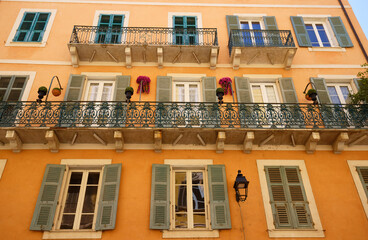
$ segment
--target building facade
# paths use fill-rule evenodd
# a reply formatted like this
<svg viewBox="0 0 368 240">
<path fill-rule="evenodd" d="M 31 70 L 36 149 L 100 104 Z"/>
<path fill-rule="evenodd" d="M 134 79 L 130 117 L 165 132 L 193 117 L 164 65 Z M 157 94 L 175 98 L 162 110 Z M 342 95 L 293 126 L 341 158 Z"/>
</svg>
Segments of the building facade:
<svg viewBox="0 0 368 240">
<path fill-rule="evenodd" d="M 360 80 L 356 74 L 365 70 L 361 65 L 367 61 L 368 42 L 347 0 L 275 1 L 202 0 L 198 1 L 130 1 L 0 0 L 1 40 L 0 49 L 0 239 L 156 239 L 166 238 L 239 239 L 347 239 L 362 240 L 368 238 L 368 110 L 367 104 L 349 104 L 349 94 L 358 92 Z M 239 169 L 249 182 L 247 200 L 238 202 L 234 185 Z"/>
</svg>

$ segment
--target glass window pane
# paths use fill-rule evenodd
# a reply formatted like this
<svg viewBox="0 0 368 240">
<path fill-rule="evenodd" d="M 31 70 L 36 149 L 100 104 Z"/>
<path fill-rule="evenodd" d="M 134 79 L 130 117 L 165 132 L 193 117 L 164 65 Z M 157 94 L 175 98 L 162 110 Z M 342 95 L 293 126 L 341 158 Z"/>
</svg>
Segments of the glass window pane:
<svg viewBox="0 0 368 240">
<path fill-rule="evenodd" d="M 26 77 L 16 77 L 14 82 L 12 88 L 23 88 L 25 81 L 26 81 Z"/>
<path fill-rule="evenodd" d="M 102 97 L 101 96 L 101 101 L 107 101 L 111 100 L 112 96 L 112 88 L 113 84 L 111 83 L 104 83 Z"/>
<path fill-rule="evenodd" d="M 90 172 L 88 176 L 87 184 L 98 184 L 99 180 L 100 173 L 96 172 Z"/>
<path fill-rule="evenodd" d="M 345 101 L 348 97 L 349 95 L 349 90 L 347 86 L 340 86 L 340 89 L 343 95 Z"/>
<path fill-rule="evenodd" d="M 35 17 L 35 13 L 26 13 L 26 15 L 24 19 L 24 21 L 33 21 L 34 17 Z"/>
<path fill-rule="evenodd" d="M 38 18 L 38 21 L 45 21 L 43 22 L 47 21 L 48 17 L 49 14 L 47 13 L 41 13 Z"/>
<path fill-rule="evenodd" d="M 320 46 L 316 35 L 314 30 L 312 24 L 307 24 L 305 25 L 309 36 L 310 40 L 312 44 L 312 46 L 320 47 L 318 46 Z"/>
<path fill-rule="evenodd" d="M 329 47 L 331 46 L 329 40 L 322 24 L 316 24 L 316 27 L 318 31 L 318 33 L 321 39 L 322 43 L 324 47 Z"/>
<path fill-rule="evenodd" d="M 23 22 L 20 28 L 20 30 L 29 30 L 31 28 L 32 22 Z"/>
<path fill-rule="evenodd" d="M 205 202 L 204 187 L 201 185 L 197 186 L 192 186 L 192 192 L 193 208 L 193 212 L 205 212 Z"/>
<path fill-rule="evenodd" d="M 196 24 L 196 22 L 195 17 L 187 17 L 187 25 L 190 26 L 195 26 Z"/>
<path fill-rule="evenodd" d="M 71 175 L 70 182 L 68 183 L 73 184 L 81 184 L 82 177 L 83 173 L 81 172 L 73 172 Z"/>
<path fill-rule="evenodd" d="M 176 214 L 175 217 L 175 228 L 186 228 L 188 227 L 187 220 L 187 215 L 185 214 Z"/>
<path fill-rule="evenodd" d="M 203 172 L 192 172 L 192 184 L 203 184 Z"/>
<path fill-rule="evenodd" d="M 206 228 L 206 219 L 205 214 L 194 214 L 193 216 L 193 220 L 194 228 Z"/>
<path fill-rule="evenodd" d="M 94 216 L 92 215 L 82 215 L 81 218 L 80 227 L 78 228 L 83 229 L 92 229 L 93 219 Z"/>
<path fill-rule="evenodd" d="M 183 17 L 175 17 L 175 26 L 176 28 L 178 24 L 179 25 L 183 26 L 184 22 Z"/>
<path fill-rule="evenodd" d="M 116 25 L 117 24 L 121 25 L 122 21 L 122 16 L 114 16 L 113 21 L 114 24 Z"/>
<path fill-rule="evenodd" d="M 261 88 L 258 84 L 258 86 L 252 86 L 252 95 L 253 93 L 254 102 L 258 103 L 262 103 L 264 102 L 261 90 Z"/>
<path fill-rule="evenodd" d="M 340 100 L 337 93 L 336 88 L 333 86 L 328 86 L 328 89 L 331 100 L 333 104 L 341 104 Z"/>
<path fill-rule="evenodd" d="M 185 101 L 185 92 L 184 85 L 182 84 L 177 84 L 176 87 L 176 101 L 183 102 Z"/>
<path fill-rule="evenodd" d="M 247 30 L 251 28 L 249 28 L 249 24 L 246 20 L 245 22 L 241 22 L 241 29 Z"/>
<path fill-rule="evenodd" d="M 110 15 L 102 15 L 100 21 L 100 23 L 104 23 L 107 24 L 105 23 L 109 24 L 110 20 Z"/>
<path fill-rule="evenodd" d="M 186 184 L 186 172 L 176 172 L 175 175 L 175 184 Z"/>
<path fill-rule="evenodd" d="M 268 103 L 276 103 L 277 101 L 276 95 L 275 91 L 274 86 L 270 85 L 272 86 L 269 85 L 267 87 L 266 85 L 266 90 L 268 101 Z"/>
<path fill-rule="evenodd" d="M 261 30 L 261 27 L 260 22 L 252 22 L 252 26 L 253 30 Z"/>
<path fill-rule="evenodd" d="M 6 90 L 4 90 L 0 89 L 0 101 L 7 100 L 5 99 L 4 98 L 6 92 Z"/>
<path fill-rule="evenodd" d="M 38 24 L 37 22 L 34 28 L 34 30 L 41 30 L 42 31 L 43 30 L 45 26 L 45 22 L 39 22 Z"/>
<path fill-rule="evenodd" d="M 185 186 L 176 186 L 175 189 L 175 212 L 186 212 L 187 210 L 187 187 Z"/>
<path fill-rule="evenodd" d="M 60 229 L 73 229 L 73 227 L 75 215 L 74 214 L 72 215 L 63 215 L 61 224 Z"/>
<path fill-rule="evenodd" d="M 22 90 L 16 89 L 14 90 L 13 88 L 10 93 L 7 100 L 10 101 L 18 101 L 21 94 Z"/>
<path fill-rule="evenodd" d="M 70 186 L 68 190 L 68 192 L 66 200 L 64 209 L 64 213 L 75 213 L 76 211 L 79 195 L 80 190 L 80 186 Z"/>
<path fill-rule="evenodd" d="M 189 85 L 189 102 L 198 102 L 199 100 L 199 96 L 198 96 L 199 94 L 198 89 L 198 85 Z"/>
<path fill-rule="evenodd" d="M 12 77 L 1 77 L 0 80 L 0 88 L 8 88 L 11 78 Z"/>
<path fill-rule="evenodd" d="M 95 209 L 96 198 L 97 196 L 97 191 L 98 187 L 96 186 L 87 186 L 84 200 L 82 213 L 94 213 Z"/>
<path fill-rule="evenodd" d="M 32 41 L 39 41 L 40 33 L 41 32 L 34 32 L 32 37 L 31 40 Z"/>
<path fill-rule="evenodd" d="M 91 83 L 89 89 L 88 94 L 87 101 L 97 101 L 98 88 L 99 84 L 97 83 Z"/>
</svg>

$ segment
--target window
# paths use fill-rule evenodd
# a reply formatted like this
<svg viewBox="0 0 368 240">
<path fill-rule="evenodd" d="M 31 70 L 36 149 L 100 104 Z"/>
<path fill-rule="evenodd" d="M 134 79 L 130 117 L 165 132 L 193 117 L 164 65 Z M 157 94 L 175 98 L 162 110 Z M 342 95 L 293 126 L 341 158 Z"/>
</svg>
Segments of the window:
<svg viewBox="0 0 368 240">
<path fill-rule="evenodd" d="M 122 28 L 124 24 L 124 15 L 108 14 L 101 14 L 99 18 L 98 29 L 98 31 L 96 35 L 96 41 L 97 43 L 110 44 L 117 44 L 121 43 Z"/>
<path fill-rule="evenodd" d="M 255 83 L 251 82 L 252 95 L 254 104 L 255 103 L 277 103 L 279 102 L 279 98 L 277 92 L 276 84 L 274 83 Z"/>
<path fill-rule="evenodd" d="M 173 16 L 173 22 L 174 32 L 173 36 L 174 40 L 174 44 L 181 45 L 195 45 L 198 43 L 197 22 L 197 17 L 195 16 Z"/>
<path fill-rule="evenodd" d="M 117 209 L 117 205 L 121 170 L 121 164 L 110 164 L 112 160 L 104 159 L 89 159 L 83 160 L 63 159 L 60 165 L 51 164 L 47 165 L 30 228 L 32 230 L 45 231 L 42 239 L 53 239 L 57 238 L 61 239 L 84 238 L 101 238 L 101 234 L 100 230 L 114 229 Z"/>
<path fill-rule="evenodd" d="M 262 46 L 264 45 L 264 41 L 262 31 L 259 31 L 263 29 L 263 28 L 261 24 L 261 21 L 251 20 L 247 21 L 241 21 L 240 23 L 241 29 L 246 30 L 255 30 L 253 31 L 247 31 L 243 32 L 243 36 L 244 44 L 247 46 Z"/>
<path fill-rule="evenodd" d="M 325 29 L 326 29 L 323 23 L 306 23 L 305 25 L 310 39 L 311 41 L 312 46 L 317 47 L 331 47 L 331 44 L 328 36 Z"/>
<path fill-rule="evenodd" d="M 3 76 L 0 75 L 0 101 L 20 101 L 22 98 L 22 94 L 25 88 L 28 78 L 28 76 L 19 76 L 15 75 Z"/>
<path fill-rule="evenodd" d="M 365 213 L 368 219 L 368 160 L 347 160 L 355 185 L 357 190 L 363 206 Z"/>
<path fill-rule="evenodd" d="M 304 161 L 300 160 L 257 160 L 258 172 L 260 177 L 261 187 L 263 198 L 269 235 L 271 237 L 324 237 L 323 229 L 321 225 L 313 195 L 306 170 Z"/>
<path fill-rule="evenodd" d="M 225 165 L 212 165 L 212 160 L 165 160 L 165 164 L 153 164 L 152 169 L 151 215 L 150 220 L 150 229 L 164 229 L 163 238 L 194 237 L 219 237 L 219 233 L 216 229 L 230 229 L 231 225 L 226 183 Z"/>
<path fill-rule="evenodd" d="M 200 102 L 200 96 L 201 98 L 200 91 L 200 82 L 198 81 L 190 81 L 186 82 L 180 81 L 174 81 L 174 92 L 173 101 L 180 102 Z"/>
<path fill-rule="evenodd" d="M 334 84 L 326 83 L 328 91 L 332 104 L 346 104 L 346 100 L 348 99 L 349 95 L 352 91 L 350 84 Z"/>
<path fill-rule="evenodd" d="M 85 101 L 112 101 L 113 96 L 114 82 L 115 81 L 99 80 L 91 80 L 87 82 L 87 86 L 85 94 Z"/>
</svg>

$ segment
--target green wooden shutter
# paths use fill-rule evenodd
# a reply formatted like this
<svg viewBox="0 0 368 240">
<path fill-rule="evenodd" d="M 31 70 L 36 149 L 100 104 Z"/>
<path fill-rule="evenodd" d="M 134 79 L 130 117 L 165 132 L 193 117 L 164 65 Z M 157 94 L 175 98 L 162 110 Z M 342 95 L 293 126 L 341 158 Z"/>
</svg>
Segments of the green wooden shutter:
<svg viewBox="0 0 368 240">
<path fill-rule="evenodd" d="M 152 167 L 151 195 L 150 216 L 150 229 L 169 229 L 170 221 L 170 166 L 163 164 L 153 164 Z"/>
<path fill-rule="evenodd" d="M 157 76 L 157 82 L 156 97 L 156 101 L 163 102 L 168 102 L 172 101 L 172 77 L 168 76 Z"/>
<path fill-rule="evenodd" d="M 298 99 L 297 96 L 293 82 L 292 78 L 279 78 L 280 86 L 284 102 L 285 103 L 298 103 Z"/>
<path fill-rule="evenodd" d="M 115 227 L 119 190 L 121 174 L 121 170 L 122 164 L 112 164 L 110 165 L 105 165 L 104 167 L 103 176 L 99 199 L 97 215 L 96 219 L 96 223 L 95 230 L 103 230 L 114 229 Z"/>
<path fill-rule="evenodd" d="M 124 76 L 118 75 L 117 77 L 116 75 L 116 80 L 114 94 L 114 98 L 113 96 L 114 101 L 126 101 L 126 97 L 125 92 L 126 87 L 130 86 L 130 84 L 131 76 Z"/>
<path fill-rule="evenodd" d="M 265 25 L 266 30 L 278 30 L 278 27 L 276 22 L 276 18 L 273 16 L 264 16 L 263 18 Z"/>
<path fill-rule="evenodd" d="M 368 167 L 357 167 L 357 170 L 362 184 L 367 197 L 368 199 Z"/>
<path fill-rule="evenodd" d="M 291 15 L 291 19 L 296 36 L 300 47 L 312 47 L 312 45 L 308 34 L 302 17 L 292 16 Z"/>
<path fill-rule="evenodd" d="M 320 104 L 331 104 L 331 100 L 329 96 L 328 90 L 326 85 L 325 80 L 324 78 L 310 78 L 310 80 L 314 85 L 317 91 L 317 97 L 319 101 Z"/>
<path fill-rule="evenodd" d="M 251 103 L 252 101 L 251 90 L 249 80 L 249 78 L 241 77 L 235 77 L 235 85 L 236 89 L 237 99 L 239 103 Z"/>
<path fill-rule="evenodd" d="M 358 78 L 354 78 L 354 82 L 358 91 L 360 90 L 360 85 L 362 80 Z"/>
<path fill-rule="evenodd" d="M 340 17 L 339 16 L 337 17 L 330 17 L 328 18 L 332 28 L 340 46 L 341 47 L 353 47 L 353 45 L 351 40 L 342 21 Z"/>
<path fill-rule="evenodd" d="M 228 33 L 230 37 L 230 33 L 232 29 L 240 29 L 239 19 L 238 16 L 232 15 L 226 15 L 226 18 Z"/>
<path fill-rule="evenodd" d="M 85 80 L 85 75 L 75 75 L 71 74 L 69 79 L 68 84 L 66 91 L 65 98 L 64 96 L 64 101 L 80 101 L 82 96 L 83 89 Z"/>
<path fill-rule="evenodd" d="M 208 165 L 208 179 L 210 200 L 211 222 L 212 229 L 231 229 L 231 222 L 228 197 L 226 176 L 225 169 L 225 165 Z"/>
<path fill-rule="evenodd" d="M 36 205 L 31 223 L 30 230 L 51 230 L 53 223 L 55 212 L 58 202 L 61 185 L 66 166 L 62 165 L 48 164 L 46 168 L 41 186 Z"/>
<path fill-rule="evenodd" d="M 217 101 L 216 94 L 216 88 L 217 86 L 216 81 L 216 77 L 204 77 L 200 80 L 202 80 L 203 98 L 203 102 L 215 102 Z"/>
</svg>

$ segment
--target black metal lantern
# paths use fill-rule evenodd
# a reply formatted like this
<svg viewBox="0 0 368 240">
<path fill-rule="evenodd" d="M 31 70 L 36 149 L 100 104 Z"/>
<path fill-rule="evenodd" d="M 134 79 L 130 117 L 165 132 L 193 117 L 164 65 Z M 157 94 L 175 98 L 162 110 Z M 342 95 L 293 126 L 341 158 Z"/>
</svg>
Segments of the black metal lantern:
<svg viewBox="0 0 368 240">
<path fill-rule="evenodd" d="M 236 200 L 237 202 L 242 201 L 242 202 L 246 200 L 248 192 L 248 188 L 249 182 L 241 172 L 241 170 L 238 170 L 238 173 L 235 181 L 233 186 L 236 192 Z"/>
</svg>

